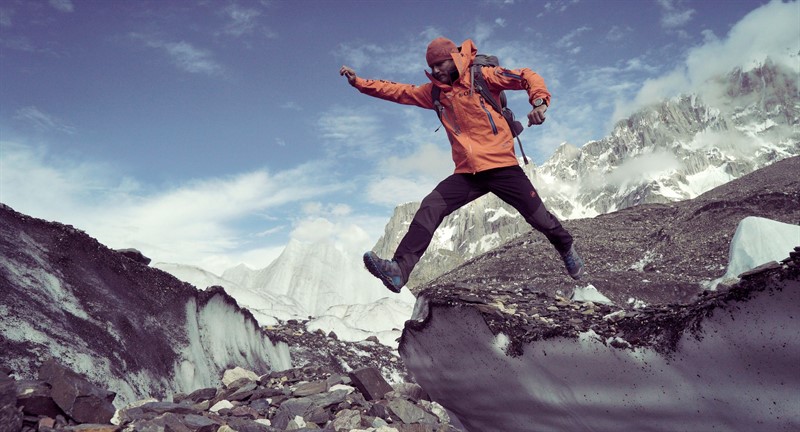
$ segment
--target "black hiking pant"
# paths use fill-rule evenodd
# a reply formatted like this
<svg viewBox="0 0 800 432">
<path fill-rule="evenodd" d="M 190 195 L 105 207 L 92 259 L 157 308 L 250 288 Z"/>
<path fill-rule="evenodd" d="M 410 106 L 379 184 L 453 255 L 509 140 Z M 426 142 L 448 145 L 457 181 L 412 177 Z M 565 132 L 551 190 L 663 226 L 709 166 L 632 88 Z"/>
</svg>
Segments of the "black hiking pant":
<svg viewBox="0 0 800 432">
<path fill-rule="evenodd" d="M 397 248 L 393 258 L 399 265 L 403 273 L 403 277 L 406 282 L 411 272 L 431 242 L 434 232 L 447 215 L 474 200 L 490 192 L 494 194 L 517 210 L 533 228 L 543 233 L 560 254 L 567 253 L 573 242 L 573 238 L 562 226 L 558 219 L 547 210 L 531 182 L 520 166 L 510 166 L 479 172 L 475 174 L 453 174 L 445 179 L 428 195 L 424 198 L 410 225 L 409 229 Z"/>
</svg>

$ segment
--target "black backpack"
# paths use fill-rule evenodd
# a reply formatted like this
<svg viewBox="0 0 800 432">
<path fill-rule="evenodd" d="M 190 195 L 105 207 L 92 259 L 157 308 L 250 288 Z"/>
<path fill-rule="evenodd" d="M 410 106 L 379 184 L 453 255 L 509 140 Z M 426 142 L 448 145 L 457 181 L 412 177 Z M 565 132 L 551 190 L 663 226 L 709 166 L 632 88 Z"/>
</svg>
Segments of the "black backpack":
<svg viewBox="0 0 800 432">
<path fill-rule="evenodd" d="M 496 112 L 500 113 L 506 120 L 510 128 L 513 137 L 516 137 L 525 164 L 529 163 L 523 149 L 519 135 L 524 129 L 523 125 L 515 119 L 514 113 L 507 106 L 507 100 L 504 91 L 500 91 L 500 102 L 499 104 L 490 92 L 488 86 L 480 69 L 485 66 L 499 66 L 499 61 L 497 57 L 491 55 L 477 54 L 470 68 L 472 92 L 473 88 L 477 90 L 486 102 L 490 104 Z M 441 122 L 444 108 L 440 102 L 441 89 L 437 86 L 433 84 L 431 93 L 438 116 Z"/>
</svg>

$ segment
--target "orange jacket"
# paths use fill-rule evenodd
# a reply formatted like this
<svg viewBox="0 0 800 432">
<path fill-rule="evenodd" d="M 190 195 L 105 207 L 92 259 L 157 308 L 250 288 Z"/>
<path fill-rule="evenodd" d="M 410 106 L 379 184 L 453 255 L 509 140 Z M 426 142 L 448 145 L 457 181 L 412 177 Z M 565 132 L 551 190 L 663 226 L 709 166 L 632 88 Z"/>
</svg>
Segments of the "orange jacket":
<svg viewBox="0 0 800 432">
<path fill-rule="evenodd" d="M 440 101 L 444 108 L 442 122 L 451 144 L 453 159 L 455 163 L 455 173 L 474 173 L 495 168 L 517 165 L 518 161 L 514 150 L 514 140 L 507 122 L 476 90 L 471 91 L 469 67 L 478 52 L 472 40 L 467 40 L 461 44 L 459 52 L 451 54 L 460 76 L 452 86 L 443 84 L 426 72 L 431 82 L 419 86 L 391 82 L 382 80 L 356 79 L 355 87 L 364 94 L 399 103 L 435 110 L 431 92 L 433 84 L 441 88 Z M 550 106 L 550 95 L 541 76 L 527 68 L 509 69 L 488 66 L 481 68 L 489 89 L 498 101 L 500 90 L 527 90 L 531 103 L 537 98 L 542 98 Z"/>
</svg>

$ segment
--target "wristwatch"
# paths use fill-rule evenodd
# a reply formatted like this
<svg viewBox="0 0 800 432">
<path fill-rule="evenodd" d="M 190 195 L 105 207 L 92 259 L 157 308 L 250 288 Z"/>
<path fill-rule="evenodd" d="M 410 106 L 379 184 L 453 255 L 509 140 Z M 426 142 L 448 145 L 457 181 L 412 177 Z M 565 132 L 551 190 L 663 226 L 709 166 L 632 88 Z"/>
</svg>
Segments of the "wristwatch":
<svg viewBox="0 0 800 432">
<path fill-rule="evenodd" d="M 535 108 L 540 106 L 544 104 L 545 106 L 546 104 L 543 98 L 536 98 L 533 102 L 533 107 Z"/>
</svg>

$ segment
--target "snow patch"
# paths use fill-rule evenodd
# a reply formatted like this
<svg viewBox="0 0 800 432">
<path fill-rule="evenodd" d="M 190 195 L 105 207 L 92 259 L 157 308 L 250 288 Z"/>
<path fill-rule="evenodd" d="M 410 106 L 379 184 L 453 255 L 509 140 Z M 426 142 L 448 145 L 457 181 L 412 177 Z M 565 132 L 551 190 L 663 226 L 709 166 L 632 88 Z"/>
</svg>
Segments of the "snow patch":
<svg viewBox="0 0 800 432">
<path fill-rule="evenodd" d="M 729 260 L 726 273 L 722 277 L 704 284 L 709 289 L 715 289 L 718 284 L 724 281 L 736 281 L 741 273 L 770 262 L 779 261 L 789 256 L 789 254 L 796 246 L 800 246 L 800 226 L 758 217 L 747 217 L 741 220 L 731 241 L 729 252 Z"/>
<path fill-rule="evenodd" d="M 611 305 L 614 304 L 611 300 L 601 293 L 597 288 L 590 284 L 584 287 L 576 286 L 571 297 L 571 300 L 581 302 L 590 302 L 594 303 Z"/>
<path fill-rule="evenodd" d="M 633 264 L 629 268 L 636 271 L 644 272 L 644 267 L 653 262 L 658 254 L 651 250 L 648 250 L 640 260 Z"/>
</svg>

